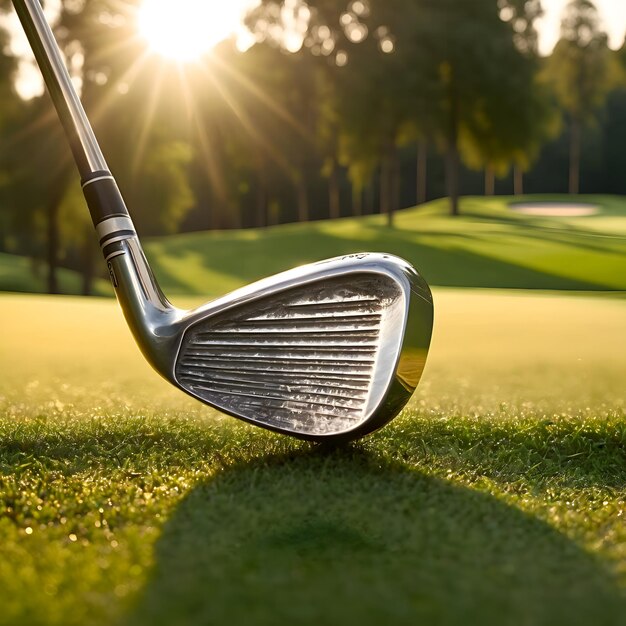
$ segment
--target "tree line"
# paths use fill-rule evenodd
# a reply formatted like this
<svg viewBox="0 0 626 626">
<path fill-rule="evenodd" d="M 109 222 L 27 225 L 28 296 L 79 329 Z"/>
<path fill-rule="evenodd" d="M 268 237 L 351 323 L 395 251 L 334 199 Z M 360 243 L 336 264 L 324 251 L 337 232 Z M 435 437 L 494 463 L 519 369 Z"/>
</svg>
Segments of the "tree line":
<svg viewBox="0 0 626 626">
<path fill-rule="evenodd" d="M 571 0 L 564 12 L 559 42 L 549 58 L 539 56 L 536 23 L 542 14 L 541 0 L 264 0 L 245 17 L 255 44 L 242 53 L 232 41 L 223 42 L 200 61 L 182 67 L 149 54 L 135 27 L 139 0 L 62 0 L 54 29 L 73 75 L 80 81 L 84 105 L 141 234 L 158 235 L 194 230 L 247 227 L 382 212 L 391 227 L 395 210 L 446 195 L 450 200 L 450 215 L 458 215 L 460 194 L 581 191 L 625 192 L 626 86 L 626 47 L 611 51 L 595 5 L 589 0 Z M 57 267 L 66 266 L 83 272 L 83 292 L 90 293 L 97 251 L 68 148 L 47 95 L 22 102 L 14 89 L 19 59 L 11 57 L 7 31 L 0 31 L 0 250 L 28 255 L 46 265 L 49 292 L 58 292 Z M 9 2 L 0 0 L 0 11 L 9 11 Z"/>
</svg>

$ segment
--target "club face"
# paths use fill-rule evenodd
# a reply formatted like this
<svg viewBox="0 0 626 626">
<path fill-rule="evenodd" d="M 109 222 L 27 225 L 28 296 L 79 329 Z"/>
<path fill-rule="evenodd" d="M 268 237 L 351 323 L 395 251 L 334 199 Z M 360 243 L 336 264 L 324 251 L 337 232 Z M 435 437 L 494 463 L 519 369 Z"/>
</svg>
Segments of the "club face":
<svg viewBox="0 0 626 626">
<path fill-rule="evenodd" d="M 172 381 L 189 394 L 231 415 L 275 431 L 310 440 L 352 439 L 366 434 L 382 426 L 395 416 L 406 403 L 417 385 L 424 366 L 432 332 L 433 311 L 431 294 L 424 280 L 405 261 L 386 255 L 365 254 L 332 260 L 299 268 L 254 284 L 189 315 L 176 355 Z"/>
</svg>

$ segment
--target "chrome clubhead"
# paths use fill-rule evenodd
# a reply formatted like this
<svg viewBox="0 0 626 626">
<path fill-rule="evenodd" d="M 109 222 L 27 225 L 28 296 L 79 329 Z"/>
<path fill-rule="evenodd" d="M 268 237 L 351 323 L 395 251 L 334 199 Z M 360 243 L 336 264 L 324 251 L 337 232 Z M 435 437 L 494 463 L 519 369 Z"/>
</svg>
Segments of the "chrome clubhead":
<svg viewBox="0 0 626 626">
<path fill-rule="evenodd" d="M 259 282 L 214 302 L 187 316 L 172 372 L 173 382 L 186 392 L 226 413 L 272 430 L 302 438 L 315 440 L 356 438 L 381 427 L 394 417 L 406 403 L 417 386 L 424 366 L 432 332 L 433 309 L 431 292 L 425 282 L 409 264 L 394 256 L 362 253 L 302 267 Z"/>
<path fill-rule="evenodd" d="M 129 218 L 103 220 L 97 227 L 116 293 L 130 328 L 145 357 L 161 375 L 188 394 L 228 414 L 277 432 L 312 440 L 348 440 L 367 434 L 389 422 L 406 404 L 421 378 L 431 338 L 433 321 L 433 302 L 429 286 L 407 262 L 391 255 L 362 253 L 307 265 L 261 280 L 189 312 L 173 307 L 160 290 Z"/>
</svg>

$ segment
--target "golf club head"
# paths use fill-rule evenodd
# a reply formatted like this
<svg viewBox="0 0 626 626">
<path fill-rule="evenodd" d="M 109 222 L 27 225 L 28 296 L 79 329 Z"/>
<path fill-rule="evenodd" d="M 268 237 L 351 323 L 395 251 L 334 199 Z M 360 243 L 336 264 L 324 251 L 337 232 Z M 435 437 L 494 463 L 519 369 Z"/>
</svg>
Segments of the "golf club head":
<svg viewBox="0 0 626 626">
<path fill-rule="evenodd" d="M 258 282 L 187 314 L 181 320 L 180 338 L 171 372 L 163 372 L 173 383 L 192 396 L 228 414 L 274 431 L 309 440 L 350 440 L 372 432 L 389 422 L 409 400 L 419 381 L 424 367 L 432 333 L 433 305 L 431 292 L 423 278 L 406 262 L 394 256 L 377 254 L 359 254 L 307 265 Z"/>
</svg>

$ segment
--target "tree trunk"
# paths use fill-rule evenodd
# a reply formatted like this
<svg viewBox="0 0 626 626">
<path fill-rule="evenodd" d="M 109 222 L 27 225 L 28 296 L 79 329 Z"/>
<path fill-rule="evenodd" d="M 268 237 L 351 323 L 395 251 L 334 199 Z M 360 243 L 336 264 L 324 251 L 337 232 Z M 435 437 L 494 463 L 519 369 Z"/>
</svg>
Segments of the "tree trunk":
<svg viewBox="0 0 626 626">
<path fill-rule="evenodd" d="M 306 182 L 303 176 L 299 176 L 296 181 L 294 181 L 297 199 L 298 215 L 299 222 L 307 222 L 309 219 L 309 208 Z"/>
<path fill-rule="evenodd" d="M 268 216 L 268 203 L 267 180 L 266 170 L 264 164 L 260 161 L 257 171 L 257 179 L 255 205 L 256 222 L 258 227 L 263 228 L 267 226 L 269 217 Z"/>
<path fill-rule="evenodd" d="M 428 144 L 424 139 L 417 142 L 417 179 L 416 202 L 416 206 L 426 202 L 427 192 L 427 172 L 428 150 Z"/>
<path fill-rule="evenodd" d="M 371 177 L 369 182 L 366 186 L 364 190 L 364 214 L 371 215 L 374 211 L 375 198 L 374 181 Z"/>
<path fill-rule="evenodd" d="M 459 216 L 459 157 L 458 150 L 456 145 L 451 145 L 448 150 L 446 157 L 446 187 L 450 202 L 451 216 Z"/>
<path fill-rule="evenodd" d="M 448 136 L 448 146 L 446 158 L 446 183 L 447 193 L 450 199 L 451 216 L 459 216 L 459 180 L 460 158 L 458 147 L 459 121 L 459 104 L 454 83 L 454 75 L 452 75 L 450 81 L 450 112 Z"/>
<path fill-rule="evenodd" d="M 523 188 L 524 178 L 524 174 L 522 168 L 518 165 L 514 165 L 513 171 L 514 181 L 514 195 L 523 195 L 524 191 Z"/>
<path fill-rule="evenodd" d="M 235 202 L 230 202 L 227 206 L 227 210 L 232 216 L 230 223 L 234 229 L 239 230 L 243 227 L 243 219 L 241 207 Z"/>
<path fill-rule="evenodd" d="M 580 120 L 573 116 L 571 124 L 570 151 L 569 189 L 569 194 L 578 194 L 580 186 L 580 171 L 581 149 L 581 127 Z"/>
<path fill-rule="evenodd" d="M 391 142 L 390 145 L 390 200 L 389 204 L 390 210 L 387 217 L 387 226 L 392 229 L 395 211 L 399 210 L 400 198 L 400 164 L 398 152 L 395 142 Z"/>
<path fill-rule="evenodd" d="M 218 230 L 222 227 L 221 218 L 221 207 L 219 204 L 219 200 L 217 195 L 207 179 L 203 185 L 205 201 L 205 205 L 208 211 L 209 225 L 210 230 L 214 231 Z"/>
<path fill-rule="evenodd" d="M 231 218 L 228 214 L 229 204 L 229 194 L 226 188 L 226 177 L 223 172 L 223 157 L 220 150 L 222 143 L 216 124 L 210 121 L 207 116 L 201 118 L 196 110 L 192 108 L 189 120 L 193 130 L 194 152 L 203 157 L 200 171 L 203 182 L 202 187 L 204 191 L 205 206 L 209 214 L 208 221 L 210 230 L 218 230 L 229 224 Z M 255 145 L 255 155 L 259 163 L 263 163 L 263 156 Z"/>
<path fill-rule="evenodd" d="M 336 159 L 333 157 L 331 169 L 328 180 L 329 200 L 329 216 L 332 220 L 340 217 L 340 200 L 339 177 L 339 167 Z"/>
<path fill-rule="evenodd" d="M 264 186 L 259 182 L 256 187 L 255 202 L 255 216 L 256 226 L 259 228 L 264 228 L 267 224 L 267 195 Z"/>
<path fill-rule="evenodd" d="M 47 225 L 47 253 L 46 255 L 48 268 L 47 279 L 47 289 L 49 294 L 56 294 L 60 293 L 57 275 L 59 256 L 60 239 L 59 232 L 59 211 L 61 203 L 67 187 L 67 182 L 69 173 L 67 167 L 54 181 L 49 193 L 46 209 Z"/>
<path fill-rule="evenodd" d="M 488 165 L 485 169 L 485 196 L 495 196 L 495 173 L 493 167 Z"/>
<path fill-rule="evenodd" d="M 355 216 L 363 216 L 363 198 L 364 192 L 363 188 L 353 186 L 352 199 L 352 214 Z"/>
<path fill-rule="evenodd" d="M 381 162 L 380 203 L 380 211 L 387 216 L 387 225 L 393 228 L 393 217 L 394 211 L 399 203 L 399 162 L 397 150 L 395 143 L 392 138 L 387 140 Z"/>
<path fill-rule="evenodd" d="M 380 181 L 380 213 L 388 216 L 390 209 L 389 205 L 390 193 L 390 166 L 388 156 L 384 155 L 381 162 Z"/>
<path fill-rule="evenodd" d="M 82 295 L 87 296 L 92 295 L 93 289 L 94 267 L 94 239 L 93 230 L 89 224 L 89 227 L 85 229 L 82 254 L 82 266 L 81 270 L 82 276 Z"/>
<path fill-rule="evenodd" d="M 50 294 L 60 294 L 57 277 L 59 239 L 58 224 L 58 214 L 59 204 L 51 199 L 47 208 L 47 264 L 48 268 L 47 277 L 47 292 Z"/>
</svg>

